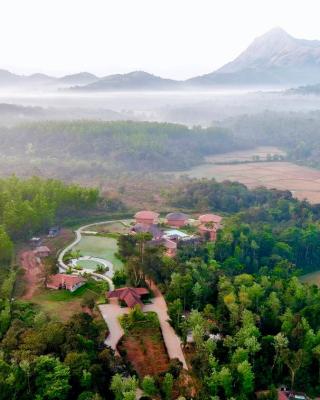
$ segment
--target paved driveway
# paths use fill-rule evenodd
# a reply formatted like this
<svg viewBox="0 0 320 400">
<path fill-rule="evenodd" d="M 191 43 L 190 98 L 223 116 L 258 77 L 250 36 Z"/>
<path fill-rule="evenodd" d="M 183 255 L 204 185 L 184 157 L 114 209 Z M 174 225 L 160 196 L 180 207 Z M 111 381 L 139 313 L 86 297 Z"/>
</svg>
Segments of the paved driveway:
<svg viewBox="0 0 320 400">
<path fill-rule="evenodd" d="M 155 296 L 152 304 L 144 305 L 143 311 L 153 311 L 157 313 L 160 323 L 162 333 L 169 357 L 171 359 L 178 358 L 182 363 L 184 368 L 188 369 L 183 352 L 181 347 L 181 343 L 180 339 L 172 327 L 168 322 L 169 318 L 167 311 L 167 305 L 165 300 L 163 296 L 155 284 L 151 283 L 151 288 Z"/>
<path fill-rule="evenodd" d="M 181 346 L 181 342 L 180 339 L 168 322 L 169 318 L 167 311 L 167 306 L 163 296 L 155 284 L 151 283 L 151 288 L 155 296 L 151 304 L 146 305 L 142 308 L 144 312 L 152 311 L 157 313 L 159 320 L 161 329 L 168 355 L 170 359 L 178 358 L 182 363 L 184 368 L 187 369 L 187 365 L 185 359 Z M 120 316 L 129 312 L 129 308 L 124 308 L 120 307 L 116 299 L 110 299 L 110 303 L 98 306 L 109 328 L 110 333 L 104 344 L 108 345 L 117 352 L 117 345 L 119 341 L 124 334 L 124 332 L 119 322 L 119 318 Z"/>
<path fill-rule="evenodd" d="M 110 334 L 105 341 L 105 344 L 110 347 L 117 352 L 117 345 L 119 341 L 124 334 L 124 332 L 121 326 L 119 321 L 119 317 L 129 312 L 129 309 L 120 307 L 116 299 L 110 299 L 110 303 L 108 304 L 99 305 L 99 308 L 104 319 L 108 326 Z"/>
</svg>

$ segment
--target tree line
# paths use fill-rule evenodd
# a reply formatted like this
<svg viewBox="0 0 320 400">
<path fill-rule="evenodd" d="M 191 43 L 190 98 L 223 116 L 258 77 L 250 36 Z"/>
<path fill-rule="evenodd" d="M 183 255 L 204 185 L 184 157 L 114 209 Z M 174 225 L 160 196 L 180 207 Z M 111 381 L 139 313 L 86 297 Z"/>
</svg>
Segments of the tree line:
<svg viewBox="0 0 320 400">
<path fill-rule="evenodd" d="M 13 176 L 6 179 L 0 179 L 0 262 L 8 263 L 11 259 L 13 248 L 13 241 L 29 238 L 31 235 L 46 231 L 53 224 L 59 224 L 63 222 L 65 218 L 85 215 L 95 210 L 116 211 L 122 208 L 123 204 L 119 201 L 110 199 L 102 199 L 97 189 L 79 187 L 79 185 L 69 185 L 57 180 L 45 180 L 37 177 L 33 177 L 25 180 Z"/>
</svg>

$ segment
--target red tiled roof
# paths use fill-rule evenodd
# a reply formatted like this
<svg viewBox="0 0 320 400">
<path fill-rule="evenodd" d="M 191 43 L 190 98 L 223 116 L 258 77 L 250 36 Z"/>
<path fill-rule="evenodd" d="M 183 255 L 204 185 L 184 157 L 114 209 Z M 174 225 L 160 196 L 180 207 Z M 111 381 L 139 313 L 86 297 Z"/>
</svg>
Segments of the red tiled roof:
<svg viewBox="0 0 320 400">
<path fill-rule="evenodd" d="M 48 280 L 47 286 L 53 288 L 57 288 L 57 290 L 60 286 L 64 286 L 67 288 L 65 289 L 70 289 L 76 285 L 77 285 L 86 281 L 82 278 L 82 277 L 74 275 L 64 274 L 58 274 L 54 275 L 51 275 Z"/>
<path fill-rule="evenodd" d="M 35 250 L 37 253 L 40 252 L 46 252 L 50 253 L 51 252 L 49 248 L 46 246 L 40 246 L 35 249 Z"/>
<path fill-rule="evenodd" d="M 136 305 L 138 305 L 138 304 L 142 306 L 143 304 L 140 297 L 145 294 L 147 294 L 150 292 L 145 288 L 139 288 L 125 287 L 123 288 L 117 289 L 108 293 L 107 297 L 110 298 L 117 298 L 123 301 L 127 304 L 128 307 L 132 308 Z"/>
<path fill-rule="evenodd" d="M 151 211 L 144 210 L 137 212 L 134 217 L 136 218 L 149 219 L 155 219 L 159 217 L 159 214 L 155 212 Z"/>
<path fill-rule="evenodd" d="M 208 222 L 220 223 L 222 219 L 222 217 L 218 215 L 212 214 L 204 214 L 199 217 L 199 221 L 202 223 L 210 223 Z"/>
</svg>

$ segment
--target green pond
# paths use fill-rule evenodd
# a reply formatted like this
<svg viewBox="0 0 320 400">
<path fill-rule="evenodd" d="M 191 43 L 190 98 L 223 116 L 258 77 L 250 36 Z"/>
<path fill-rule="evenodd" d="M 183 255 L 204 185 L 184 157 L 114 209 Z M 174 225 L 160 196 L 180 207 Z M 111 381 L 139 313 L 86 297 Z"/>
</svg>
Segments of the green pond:
<svg viewBox="0 0 320 400">
<path fill-rule="evenodd" d="M 81 267 L 87 269 L 91 269 L 89 270 L 95 271 L 96 270 L 98 266 L 100 266 L 104 267 L 104 265 L 96 261 L 90 260 L 78 260 L 76 264 Z"/>
<path fill-rule="evenodd" d="M 74 250 L 79 250 L 82 256 L 90 256 L 104 259 L 111 262 L 113 265 L 115 270 L 121 269 L 123 265 L 119 259 L 115 257 L 115 253 L 118 251 L 117 240 L 113 238 L 106 237 L 92 236 L 82 236 L 81 240 L 79 244 L 75 246 Z M 87 263 L 89 260 L 81 260 L 78 264 L 83 267 L 86 265 L 82 265 L 81 262 Z M 91 266 L 95 263 L 94 270 L 98 262 L 91 261 Z"/>
</svg>

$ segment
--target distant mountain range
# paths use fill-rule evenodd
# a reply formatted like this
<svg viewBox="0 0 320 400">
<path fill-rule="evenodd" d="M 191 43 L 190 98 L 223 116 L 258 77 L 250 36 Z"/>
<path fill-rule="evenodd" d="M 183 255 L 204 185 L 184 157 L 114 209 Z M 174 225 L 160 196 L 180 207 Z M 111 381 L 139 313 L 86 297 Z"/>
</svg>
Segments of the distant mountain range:
<svg viewBox="0 0 320 400">
<path fill-rule="evenodd" d="M 88 91 L 92 92 L 103 91 L 171 90 L 211 89 L 217 87 L 228 87 L 232 86 L 239 87 L 265 86 L 276 87 L 306 85 L 316 84 L 320 82 L 320 41 L 294 38 L 281 28 L 275 28 L 255 39 L 249 47 L 233 60 L 214 72 L 182 81 L 162 78 L 143 71 L 136 71 L 125 74 L 116 74 L 100 78 L 87 72 L 83 72 L 58 78 L 42 74 L 36 74 L 28 76 L 15 75 L 8 71 L 0 70 L 0 87 L 53 87 L 76 91 Z"/>
<path fill-rule="evenodd" d="M 43 88 L 52 86 L 53 87 L 69 87 L 77 85 L 87 85 L 100 79 L 96 76 L 87 72 L 83 72 L 58 78 L 39 73 L 34 74 L 30 75 L 18 75 L 10 72 L 6 70 L 0 70 L 0 87 L 15 88 Z"/>
<path fill-rule="evenodd" d="M 234 60 L 216 71 L 206 75 L 190 79 L 189 82 L 196 85 L 296 85 L 317 83 L 320 82 L 320 41 L 316 40 L 312 40 L 296 39 L 280 28 L 275 28 L 263 35 L 255 39 L 251 45 Z"/>
</svg>

